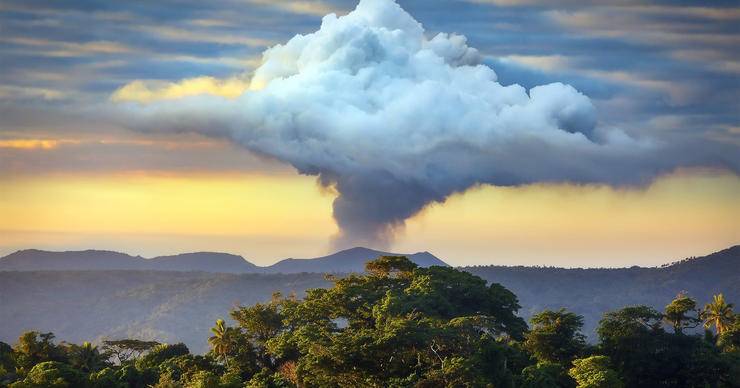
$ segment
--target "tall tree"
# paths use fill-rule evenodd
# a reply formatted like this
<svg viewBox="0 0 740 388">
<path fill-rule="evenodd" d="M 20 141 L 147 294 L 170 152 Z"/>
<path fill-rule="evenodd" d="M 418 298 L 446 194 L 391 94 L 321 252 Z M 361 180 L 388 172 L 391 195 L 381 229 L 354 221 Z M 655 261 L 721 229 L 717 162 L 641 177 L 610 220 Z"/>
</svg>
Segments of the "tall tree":
<svg viewBox="0 0 740 388">
<path fill-rule="evenodd" d="M 69 346 L 70 364 L 71 365 L 84 372 L 89 373 L 98 371 L 109 365 L 107 361 L 109 355 L 101 354 L 97 346 L 93 346 L 91 343 L 86 341 L 81 346 L 73 344 Z"/>
<path fill-rule="evenodd" d="M 664 314 L 664 320 L 673 327 L 675 333 L 682 334 L 684 329 L 689 328 L 693 328 L 697 326 L 701 323 L 700 314 L 696 307 L 696 301 L 681 292 L 670 304 L 665 307 Z"/>
<path fill-rule="evenodd" d="M 228 327 L 223 319 L 217 319 L 215 326 L 210 330 L 213 334 L 208 340 L 209 343 L 214 353 L 220 359 L 228 366 L 228 356 L 234 346 L 234 343 L 232 334 L 233 328 Z"/>
<path fill-rule="evenodd" d="M 583 325 L 583 317 L 568 311 L 561 309 L 557 311 L 547 310 L 533 316 L 530 320 L 532 327 L 531 331 L 526 335 L 525 347 L 540 361 L 545 361 L 559 363 L 566 366 L 586 348 L 585 337 L 580 331 Z"/>
<path fill-rule="evenodd" d="M 53 342 L 55 336 L 51 333 L 42 333 L 35 331 L 30 331 L 22 333 L 14 347 L 15 358 L 17 365 L 21 374 L 25 374 L 36 364 L 47 361 L 51 361 L 68 362 L 67 355 L 64 349 Z"/>
<path fill-rule="evenodd" d="M 726 302 L 722 293 L 713 296 L 713 301 L 707 304 L 703 310 L 701 316 L 705 323 L 705 327 L 708 328 L 715 327 L 717 334 L 721 335 L 734 320 L 733 308 L 734 304 Z"/>
<path fill-rule="evenodd" d="M 740 357 L 740 314 L 735 314 L 734 318 L 732 323 L 726 327 L 722 334 L 718 336 L 718 345 L 726 352 L 732 352 L 737 353 Z"/>
</svg>

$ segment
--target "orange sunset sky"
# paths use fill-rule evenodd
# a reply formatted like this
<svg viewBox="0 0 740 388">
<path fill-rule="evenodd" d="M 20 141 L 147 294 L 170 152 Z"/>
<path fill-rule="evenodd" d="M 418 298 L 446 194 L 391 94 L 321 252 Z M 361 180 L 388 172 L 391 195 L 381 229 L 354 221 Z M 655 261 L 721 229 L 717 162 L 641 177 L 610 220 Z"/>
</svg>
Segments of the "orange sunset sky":
<svg viewBox="0 0 740 388">
<path fill-rule="evenodd" d="M 334 194 L 318 187 L 314 178 L 287 172 L 279 174 L 122 172 L 114 174 L 65 174 L 5 177 L 0 186 L 0 229 L 4 237 L 0 248 L 3 254 L 29 247 L 57 250 L 99 248 L 149 256 L 191 251 L 224 251 L 236 253 L 262 266 L 286 257 L 313 257 L 329 252 L 329 237 L 338 232 L 330 213 Z M 450 198 L 446 203 L 433 205 L 409 221 L 391 248 L 401 253 L 428 250 L 456 265 L 498 264 L 596 266 L 657 265 L 687 256 L 707 253 L 740 242 L 740 178 L 722 171 L 685 171 L 666 176 L 642 190 L 617 190 L 604 186 L 538 185 L 510 188 L 482 186 Z M 29 151 L 43 153 L 44 149 Z"/>
</svg>

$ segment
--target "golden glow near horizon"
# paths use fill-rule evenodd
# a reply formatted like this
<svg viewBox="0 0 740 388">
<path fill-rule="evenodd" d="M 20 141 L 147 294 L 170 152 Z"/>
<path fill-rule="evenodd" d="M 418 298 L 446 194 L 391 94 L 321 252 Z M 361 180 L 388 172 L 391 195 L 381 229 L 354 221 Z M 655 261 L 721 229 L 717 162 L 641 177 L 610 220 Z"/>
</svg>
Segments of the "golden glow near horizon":
<svg viewBox="0 0 740 388">
<path fill-rule="evenodd" d="M 703 255 L 740 243 L 740 178 L 731 174 L 706 171 L 677 172 L 661 178 L 644 189 L 615 189 L 607 186 L 539 185 L 506 188 L 485 186 L 451 198 L 443 205 L 435 205 L 409 222 L 406 229 L 407 241 L 401 238 L 400 248 L 412 242 L 441 256 L 454 255 L 462 266 L 492 263 L 510 265 L 539 265 L 597 267 L 613 267 L 635 265 L 658 265 L 694 255 Z"/>
<path fill-rule="evenodd" d="M 56 249 L 110 249 L 148 256 L 205 250 L 237 253 L 258 264 L 269 264 L 281 258 L 318 256 L 329 251 L 328 239 L 338 231 L 331 217 L 332 194 L 318 188 L 314 177 L 285 174 L 272 175 L 242 174 L 128 174 L 106 175 L 53 175 L 0 179 L 0 255 L 24 248 Z M 523 265 L 596 266 L 655 265 L 693 255 L 705 254 L 740 242 L 740 178 L 728 173 L 701 171 L 673 173 L 640 190 L 615 189 L 604 186 L 538 185 L 508 188 L 484 186 L 450 198 L 445 204 L 435 204 L 409 221 L 392 248 L 396 252 L 430 251 L 454 265 L 494 264 Z"/>
<path fill-rule="evenodd" d="M 102 248 L 123 250 L 135 254 L 158 254 L 196 250 L 234 251 L 252 259 L 248 244 L 239 247 L 232 242 L 221 246 L 218 242 L 258 240 L 299 241 L 303 239 L 322 241 L 337 231 L 331 216 L 331 198 L 321 195 L 313 178 L 289 175 L 164 175 L 124 174 L 109 176 L 53 176 L 26 178 L 3 184 L 0 190 L 0 227 L 12 240 L 3 243 L 17 248 L 55 245 L 52 241 L 78 248 Z M 308 253 L 322 252 L 326 245 L 311 248 Z"/>
</svg>

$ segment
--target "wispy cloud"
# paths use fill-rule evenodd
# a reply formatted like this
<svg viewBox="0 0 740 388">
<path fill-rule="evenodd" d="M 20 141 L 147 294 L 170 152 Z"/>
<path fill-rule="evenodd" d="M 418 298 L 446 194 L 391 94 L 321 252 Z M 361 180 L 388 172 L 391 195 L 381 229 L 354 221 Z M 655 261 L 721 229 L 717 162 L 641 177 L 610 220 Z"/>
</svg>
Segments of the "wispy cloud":
<svg viewBox="0 0 740 388">
<path fill-rule="evenodd" d="M 67 94 L 61 90 L 29 86 L 4 85 L 0 85 L 0 100 L 4 99 L 21 100 L 32 99 L 55 100 L 59 100 L 65 98 Z"/>
<path fill-rule="evenodd" d="M 273 40 L 249 36 L 241 34 L 215 32 L 207 30 L 194 30 L 170 26 L 143 25 L 135 27 L 135 29 L 158 37 L 166 40 L 175 41 L 196 42 L 220 44 L 244 45 L 254 47 L 265 47 L 275 43 Z"/>
<path fill-rule="evenodd" d="M 740 45 L 740 8 L 725 9 L 701 7 L 659 6 L 640 6 L 585 7 L 577 10 L 551 10 L 546 12 L 547 16 L 557 24 L 576 32 L 584 32 L 592 36 L 609 38 L 650 45 L 663 49 L 679 59 L 686 58 L 685 52 L 694 48 L 701 48 L 704 54 L 710 54 L 705 59 L 706 64 L 712 66 L 710 59 L 719 59 L 723 61 L 725 70 L 734 68 L 740 60 L 740 56 L 734 48 Z"/>
<path fill-rule="evenodd" d="M 234 77 L 222 80 L 212 77 L 196 77 L 172 83 L 168 82 L 145 81 L 139 80 L 134 81 L 125 85 L 114 92 L 111 97 L 111 101 L 130 101 L 144 103 L 160 100 L 168 100 L 204 94 L 219 96 L 229 98 L 235 98 L 239 96 L 247 90 L 249 86 L 249 81 L 239 77 Z"/>
<path fill-rule="evenodd" d="M 541 70 L 548 71 L 561 71 L 566 69 L 569 67 L 570 59 L 561 55 L 510 55 L 498 58 L 503 61 L 509 61 Z"/>
<path fill-rule="evenodd" d="M 329 13 L 337 11 L 336 7 L 334 7 L 321 1 L 307 1 L 285 0 L 246 0 L 248 4 L 272 7 L 284 11 L 297 14 L 301 14 L 319 16 L 323 16 Z"/>
<path fill-rule="evenodd" d="M 27 37 L 1 37 L 0 42 L 24 47 L 33 51 L 34 54 L 44 56 L 76 57 L 86 55 L 109 54 L 125 54 L 138 51 L 134 48 L 117 42 L 107 41 L 74 42 L 60 41 Z"/>
<path fill-rule="evenodd" d="M 6 140 L 0 139 L 0 148 L 24 149 L 28 150 L 37 149 L 47 150 L 57 148 L 60 144 L 69 142 L 64 140 L 42 139 L 14 139 Z"/>
</svg>

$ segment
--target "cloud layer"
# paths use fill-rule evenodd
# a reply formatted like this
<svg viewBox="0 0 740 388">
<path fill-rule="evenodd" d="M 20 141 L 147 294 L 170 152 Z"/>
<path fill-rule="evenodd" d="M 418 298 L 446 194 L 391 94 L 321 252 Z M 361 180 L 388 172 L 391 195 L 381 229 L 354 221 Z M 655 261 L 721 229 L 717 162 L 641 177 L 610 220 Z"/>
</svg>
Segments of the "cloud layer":
<svg viewBox="0 0 740 388">
<path fill-rule="evenodd" d="M 443 202 L 448 196 L 479 184 L 516 185 L 539 182 L 609 183 L 617 185 L 642 183 L 679 165 L 707 163 L 707 157 L 677 158 L 677 150 L 688 146 L 663 144 L 646 139 L 637 140 L 616 129 L 598 127 L 595 109 L 590 99 L 567 84 L 552 83 L 527 89 L 517 84 L 505 86 L 497 82 L 495 70 L 483 64 L 479 51 L 468 46 L 465 36 L 441 33 L 429 38 L 421 25 L 392 0 L 362 0 L 354 11 L 342 17 L 327 15 L 316 33 L 297 36 L 266 51 L 245 92 L 237 98 L 225 98 L 206 88 L 203 95 L 140 106 L 126 106 L 134 127 L 141 130 L 191 132 L 229 138 L 253 152 L 287 162 L 303 174 L 318 176 L 320 183 L 337 191 L 333 214 L 341 231 L 335 242 L 338 247 L 361 244 L 382 247 L 390 242 L 396 230 L 430 203 Z M 146 94 L 155 100 L 157 91 Z"/>
</svg>

